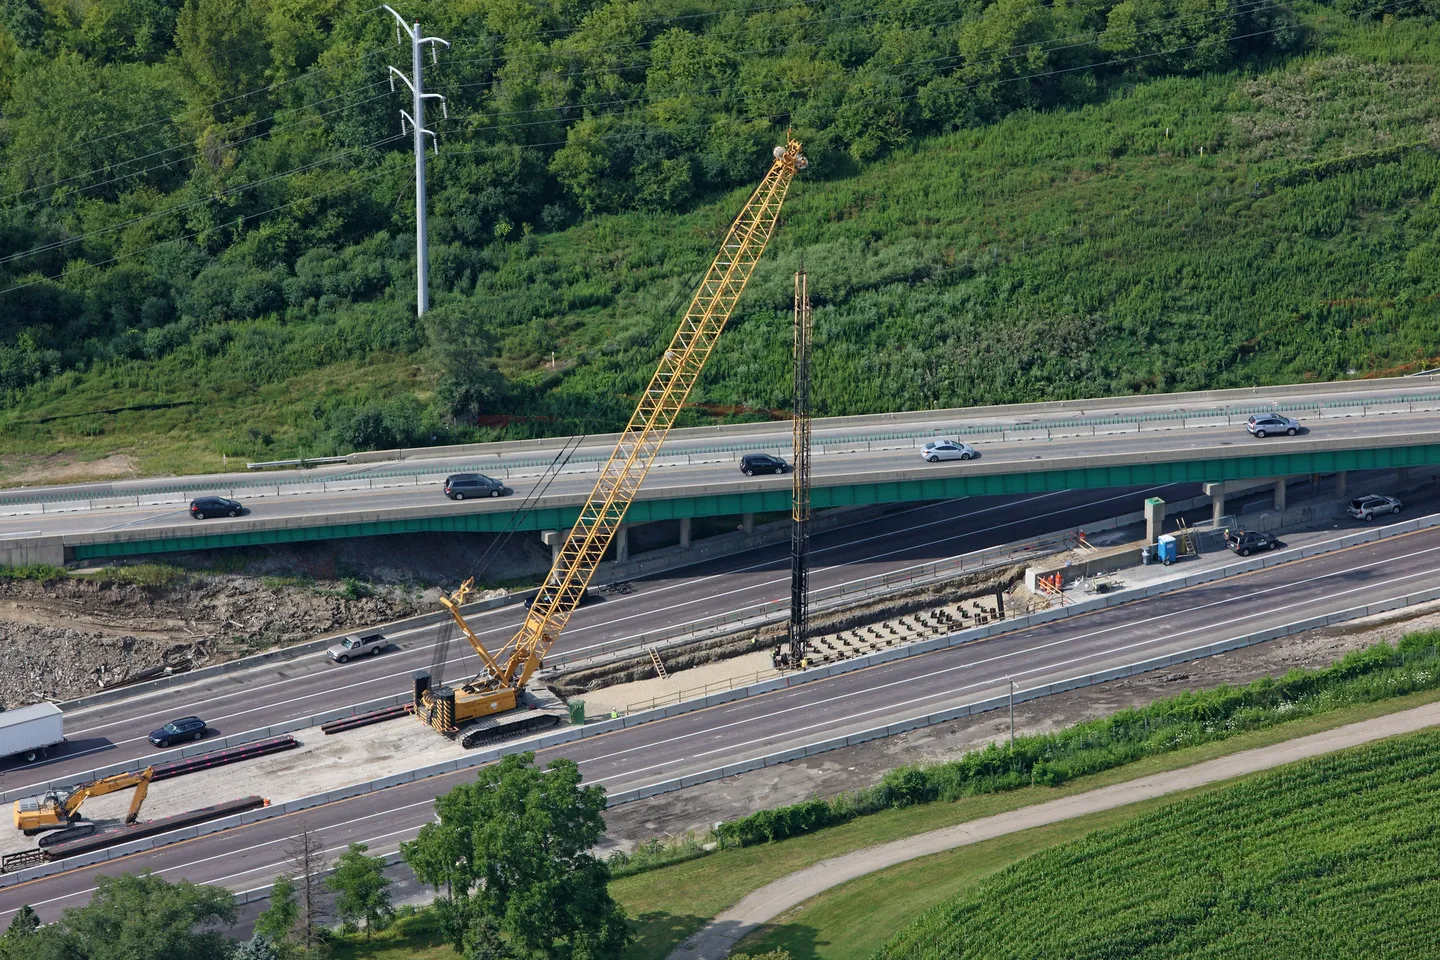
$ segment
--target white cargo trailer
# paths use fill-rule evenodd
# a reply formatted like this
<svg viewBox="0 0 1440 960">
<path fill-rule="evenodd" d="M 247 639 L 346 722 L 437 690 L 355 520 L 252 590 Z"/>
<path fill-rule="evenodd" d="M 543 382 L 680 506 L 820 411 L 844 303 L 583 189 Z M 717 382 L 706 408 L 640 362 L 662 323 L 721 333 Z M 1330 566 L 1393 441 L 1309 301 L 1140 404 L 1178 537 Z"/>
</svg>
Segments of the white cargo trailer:
<svg viewBox="0 0 1440 960">
<path fill-rule="evenodd" d="M 64 741 L 62 710 L 51 702 L 34 705 L 0 712 L 0 758 L 14 757 L 29 763 L 44 757 L 47 749 Z"/>
</svg>

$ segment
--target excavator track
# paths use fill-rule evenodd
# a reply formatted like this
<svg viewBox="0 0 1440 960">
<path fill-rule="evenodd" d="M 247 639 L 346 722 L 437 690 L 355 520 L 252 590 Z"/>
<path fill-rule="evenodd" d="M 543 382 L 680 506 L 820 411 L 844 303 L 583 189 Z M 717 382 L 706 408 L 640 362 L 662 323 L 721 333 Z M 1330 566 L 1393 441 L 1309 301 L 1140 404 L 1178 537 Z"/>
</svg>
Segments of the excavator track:
<svg viewBox="0 0 1440 960">
<path fill-rule="evenodd" d="M 74 824 L 69 827 L 41 835 L 37 842 L 40 848 L 45 848 L 75 840 L 91 835 L 96 831 L 96 823 L 87 821 Z"/>
</svg>

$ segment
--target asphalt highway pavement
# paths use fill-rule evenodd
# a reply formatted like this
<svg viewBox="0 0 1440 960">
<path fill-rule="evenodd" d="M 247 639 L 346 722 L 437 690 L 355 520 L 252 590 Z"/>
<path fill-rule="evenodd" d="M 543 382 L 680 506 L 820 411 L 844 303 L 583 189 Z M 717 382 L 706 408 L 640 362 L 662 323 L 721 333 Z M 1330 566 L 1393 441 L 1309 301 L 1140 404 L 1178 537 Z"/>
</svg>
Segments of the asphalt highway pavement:
<svg viewBox="0 0 1440 960">
<path fill-rule="evenodd" d="M 921 656 L 897 661 L 539 751 L 540 763 L 563 755 L 578 762 L 586 780 L 614 791 L 647 785 L 996 696 L 1008 689 L 1008 676 L 1024 687 L 1036 686 L 1404 595 L 1432 586 L 1440 574 L 1440 529 L 1431 529 L 1354 547 Z M 463 771 L 393 788 L 0 890 L 0 924 L 27 902 L 49 921 L 63 908 L 87 901 L 97 876 L 149 869 L 168 879 L 222 884 L 237 890 L 262 887 L 287 868 L 283 848 L 302 823 L 318 833 L 332 856 L 351 842 L 366 842 L 374 853 L 392 850 L 434 817 L 432 799 L 475 773 Z"/>
<path fill-rule="evenodd" d="M 146 735 L 174 717 L 196 714 L 207 720 L 215 736 L 230 735 L 385 697 L 408 690 L 412 671 L 429 668 L 436 637 L 449 626 L 429 626 L 397 634 L 388 652 L 344 665 L 331 664 L 320 652 L 184 685 L 65 713 L 67 742 L 46 760 L 31 764 L 8 761 L 0 769 L 0 791 L 81 774 L 100 766 L 154 755 Z M 1174 502 L 1198 494 L 1197 484 L 1100 491 L 1065 491 L 1016 497 L 969 498 L 921 505 L 821 533 L 812 538 L 811 589 L 819 589 L 960 555 L 1138 511 L 1144 498 L 1157 495 Z M 633 581 L 633 593 L 613 595 L 578 610 L 550 655 L 586 655 L 631 646 L 647 632 L 716 615 L 752 609 L 789 595 L 789 551 L 784 545 L 716 559 Z M 523 622 L 523 609 L 513 605 L 470 616 L 469 621 L 483 642 L 498 648 Z M 474 672 L 478 659 L 461 638 L 451 644 L 445 675 L 453 680 Z"/>
<path fill-rule="evenodd" d="M 234 487 L 235 483 L 260 484 L 259 477 L 218 477 L 211 492 L 240 499 L 247 511 L 239 517 L 191 521 L 186 510 L 187 493 L 174 502 L 89 509 L 86 499 L 51 506 L 47 513 L 34 503 L 0 506 L 0 537 L 10 538 L 139 530 L 223 532 L 228 525 L 259 519 L 344 517 L 366 511 L 434 506 L 456 513 L 512 510 L 541 483 L 548 457 L 522 452 L 439 461 L 422 459 L 352 466 L 345 470 L 304 475 L 306 493 L 294 493 L 295 475 L 276 475 L 276 486 Z M 1214 419 L 1190 422 L 1133 420 L 1116 425 L 1086 427 L 1097 432 L 1078 436 L 1057 427 L 1052 440 L 1043 432 L 999 433 L 967 438 L 979 452 L 978 461 L 927 464 L 919 457 L 919 440 L 863 440 L 883 433 L 878 428 L 837 430 L 829 447 L 818 437 L 812 475 L 814 485 L 861 483 L 881 473 L 906 470 L 918 478 L 1067 458 L 1164 454 L 1221 456 L 1284 451 L 1287 443 L 1309 440 L 1341 441 L 1391 437 L 1399 439 L 1440 431 L 1440 412 L 1423 408 L 1382 414 L 1302 418 L 1303 429 L 1297 437 L 1252 438 L 1245 432 L 1242 415 L 1232 423 Z M 639 496 L 643 499 L 704 494 L 706 485 L 745 481 L 736 463 L 742 452 L 776 451 L 790 442 L 788 432 L 781 438 L 759 426 L 753 436 L 738 435 L 705 443 L 695 440 L 667 443 Z M 582 448 L 544 490 L 542 502 L 578 503 L 592 489 L 597 469 L 609 450 Z M 503 479 L 516 491 L 510 497 L 459 502 L 446 501 L 440 486 L 447 472 L 481 471 Z M 788 476 L 751 478 L 752 488 L 789 487 Z M 906 425 L 911 429 L 943 429 L 948 423 Z"/>
</svg>

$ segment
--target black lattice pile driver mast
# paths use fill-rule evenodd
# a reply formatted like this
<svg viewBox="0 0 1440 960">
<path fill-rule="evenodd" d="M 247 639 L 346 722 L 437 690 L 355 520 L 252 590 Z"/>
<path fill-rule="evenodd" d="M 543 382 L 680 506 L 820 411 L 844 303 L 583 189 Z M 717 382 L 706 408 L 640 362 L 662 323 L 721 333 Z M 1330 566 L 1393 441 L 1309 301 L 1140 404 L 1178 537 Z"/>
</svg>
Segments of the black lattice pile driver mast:
<svg viewBox="0 0 1440 960">
<path fill-rule="evenodd" d="M 547 579 L 530 606 L 521 629 L 496 653 L 490 654 L 465 622 L 459 608 L 472 582 L 442 601 L 480 658 L 484 667 L 476 677 L 457 687 L 433 687 L 423 671 L 414 676 L 414 707 L 417 718 L 451 736 L 460 725 L 514 709 L 520 693 L 575 610 L 739 299 L 771 237 L 792 180 L 807 164 L 798 141 L 775 147 L 772 166 L 729 229 L 618 442 L 559 551 Z"/>
<path fill-rule="evenodd" d="M 808 623 L 808 544 L 811 513 L 810 494 L 811 452 L 810 365 L 812 327 L 807 274 L 802 270 L 795 274 L 794 320 L 793 329 L 794 345 L 792 439 L 793 446 L 791 555 L 792 559 L 791 601 L 786 650 L 781 660 L 796 667 L 805 659 Z"/>
</svg>

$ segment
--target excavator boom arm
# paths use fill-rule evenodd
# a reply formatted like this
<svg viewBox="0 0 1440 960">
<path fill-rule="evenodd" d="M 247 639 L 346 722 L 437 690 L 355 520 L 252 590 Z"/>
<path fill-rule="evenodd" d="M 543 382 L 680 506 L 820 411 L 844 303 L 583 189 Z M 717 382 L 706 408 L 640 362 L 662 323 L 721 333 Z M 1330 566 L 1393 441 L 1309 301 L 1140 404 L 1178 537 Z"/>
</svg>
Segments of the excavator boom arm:
<svg viewBox="0 0 1440 960">
<path fill-rule="evenodd" d="M 92 797 L 102 796 L 132 787 L 137 788 L 126 822 L 131 824 L 138 815 L 140 807 L 144 800 L 155 769 L 151 766 L 141 771 L 118 774 L 88 783 L 82 785 L 68 795 L 62 805 L 62 810 L 67 821 L 74 818 L 84 801 Z"/>
<path fill-rule="evenodd" d="M 807 165 L 799 143 L 791 139 L 784 147 L 776 147 L 774 164 L 731 226 L 718 253 L 706 273 L 665 353 L 555 560 L 549 577 L 527 613 L 525 623 L 495 659 L 504 659 L 500 680 L 516 689 L 522 689 L 574 611 L 698 377 L 772 235 L 792 178 Z"/>
</svg>

